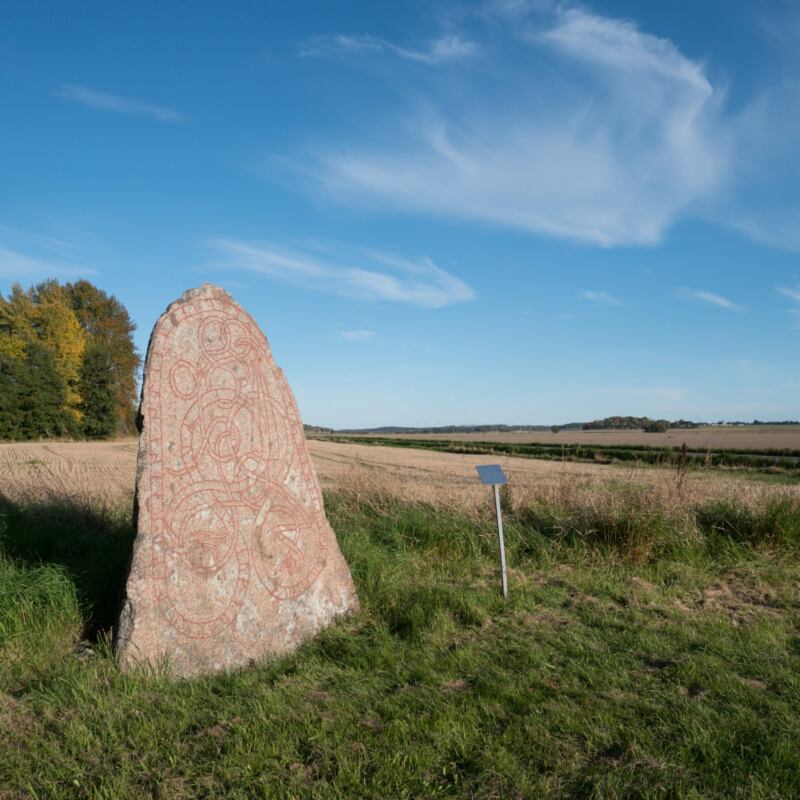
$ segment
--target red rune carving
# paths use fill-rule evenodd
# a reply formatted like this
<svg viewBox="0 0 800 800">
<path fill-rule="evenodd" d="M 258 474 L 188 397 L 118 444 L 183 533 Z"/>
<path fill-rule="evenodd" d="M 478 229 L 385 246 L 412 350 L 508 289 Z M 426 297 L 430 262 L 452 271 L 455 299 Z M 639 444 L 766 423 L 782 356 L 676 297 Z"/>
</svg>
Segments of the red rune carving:
<svg viewBox="0 0 800 800">
<path fill-rule="evenodd" d="M 253 321 L 235 304 L 218 299 L 198 299 L 181 307 L 160 321 L 149 350 L 144 415 L 151 450 L 150 505 L 153 530 L 152 563 L 156 602 L 171 626 L 187 637 L 202 639 L 215 637 L 234 624 L 250 592 L 265 591 L 278 601 L 292 600 L 307 591 L 321 573 L 330 543 L 319 488 L 310 465 L 297 408 L 281 371 L 275 367 L 265 339 Z"/>
</svg>

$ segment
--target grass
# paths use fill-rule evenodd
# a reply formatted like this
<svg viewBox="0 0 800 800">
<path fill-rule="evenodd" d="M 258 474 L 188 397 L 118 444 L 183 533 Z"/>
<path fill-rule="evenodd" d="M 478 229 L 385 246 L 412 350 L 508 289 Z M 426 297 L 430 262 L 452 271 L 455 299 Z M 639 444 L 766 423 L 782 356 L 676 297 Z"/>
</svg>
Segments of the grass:
<svg viewBox="0 0 800 800">
<path fill-rule="evenodd" d="M 800 797 L 800 617 L 800 503 L 775 497 L 758 508 L 729 500 L 680 512 L 648 505 L 631 487 L 618 487 L 617 496 L 597 505 L 542 501 L 517 506 L 504 497 L 511 596 L 505 603 L 499 595 L 493 520 L 426 505 L 403 503 L 386 494 L 330 493 L 325 504 L 358 587 L 363 611 L 331 627 L 295 654 L 228 675 L 176 682 L 162 671 L 117 672 L 107 637 L 132 539 L 127 513 L 68 502 L 0 502 L 0 793 L 0 797 L 170 798 L 619 797 Z"/>
</svg>

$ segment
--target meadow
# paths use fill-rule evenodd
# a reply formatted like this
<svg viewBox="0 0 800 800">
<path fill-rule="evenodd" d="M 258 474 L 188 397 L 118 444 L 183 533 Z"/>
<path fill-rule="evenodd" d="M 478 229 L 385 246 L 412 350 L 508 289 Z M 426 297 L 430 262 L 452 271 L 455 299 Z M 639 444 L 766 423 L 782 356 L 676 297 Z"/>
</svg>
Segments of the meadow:
<svg viewBox="0 0 800 800">
<path fill-rule="evenodd" d="M 431 797 L 788 797 L 800 795 L 800 494 L 797 483 L 749 472 L 501 459 L 512 483 L 503 496 L 510 579 L 510 600 L 500 597 L 494 521 L 487 491 L 474 477 L 475 456 L 332 442 L 309 442 L 325 492 L 326 508 L 356 582 L 363 608 L 293 654 L 228 675 L 174 682 L 166 668 L 121 675 L 115 667 L 109 636 L 134 534 L 129 523 L 136 442 L 125 440 L 98 444 L 43 443 L 0 446 L 0 797 L 170 798 Z"/>
</svg>

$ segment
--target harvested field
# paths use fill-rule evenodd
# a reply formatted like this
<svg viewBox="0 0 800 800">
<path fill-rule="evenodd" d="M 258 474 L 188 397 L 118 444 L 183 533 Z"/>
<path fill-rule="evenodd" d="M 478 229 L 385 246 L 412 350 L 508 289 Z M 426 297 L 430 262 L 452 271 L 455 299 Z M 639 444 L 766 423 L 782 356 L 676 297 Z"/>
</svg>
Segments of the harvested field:
<svg viewBox="0 0 800 800">
<path fill-rule="evenodd" d="M 658 500 L 659 505 L 694 505 L 725 499 L 757 502 L 766 495 L 787 494 L 800 498 L 800 486 L 776 487 L 748 475 L 690 471 L 681 479 L 675 470 L 637 466 L 545 461 L 507 456 L 489 456 L 488 461 L 500 463 L 509 477 L 511 498 L 518 505 L 528 504 L 533 498 L 553 502 L 598 501 L 621 486 L 635 486 Z M 364 495 L 378 491 L 410 501 L 421 501 L 460 510 L 486 506 L 486 489 L 477 482 L 475 465 L 486 462 L 487 456 L 466 455 L 372 445 L 348 444 L 310 440 L 309 447 L 324 488 L 355 490 Z"/>
<path fill-rule="evenodd" d="M 111 502 L 128 497 L 132 498 L 138 441 L 135 437 L 116 441 L 90 442 L 25 442 L 0 444 L 0 493 L 13 495 L 51 493 L 72 496 L 83 496 Z"/>
<path fill-rule="evenodd" d="M 765 498 L 779 496 L 800 497 L 800 486 L 773 486 L 751 475 L 691 470 L 681 478 L 675 470 L 640 466 L 546 461 L 504 456 L 489 459 L 501 463 L 511 481 L 511 501 L 522 506 L 534 500 L 574 504 L 610 502 L 609 497 L 621 487 L 635 487 L 644 494 L 639 501 L 671 508 L 732 499 L 755 506 Z M 309 449 L 324 490 L 345 490 L 364 496 L 378 493 L 464 511 L 487 506 L 486 489 L 478 483 L 474 467 L 487 457 L 401 448 L 309 440 Z M 44 442 L 0 444 L 0 493 L 15 496 L 55 494 L 95 499 L 106 502 L 131 501 L 134 486 L 137 440 L 133 439 L 90 443 Z"/>
<path fill-rule="evenodd" d="M 537 443 L 545 444 L 640 445 L 659 447 L 680 447 L 684 442 L 690 450 L 706 450 L 751 449 L 759 452 L 784 449 L 795 450 L 800 449 L 800 426 L 790 425 L 764 425 L 760 426 L 707 426 L 694 429 L 675 429 L 662 433 L 647 433 L 641 430 L 569 430 L 556 433 L 545 431 L 454 433 L 379 434 L 381 437 L 480 442 L 500 442 L 516 444 Z M 366 436 L 373 436 L 378 434 L 362 434 Z"/>
</svg>

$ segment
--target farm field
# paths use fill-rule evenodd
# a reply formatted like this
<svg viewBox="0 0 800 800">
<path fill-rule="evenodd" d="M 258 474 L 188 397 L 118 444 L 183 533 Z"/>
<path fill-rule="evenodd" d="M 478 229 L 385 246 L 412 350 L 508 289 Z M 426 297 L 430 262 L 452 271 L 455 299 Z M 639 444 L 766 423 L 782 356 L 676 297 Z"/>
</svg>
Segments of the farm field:
<svg viewBox="0 0 800 800">
<path fill-rule="evenodd" d="M 474 477 L 478 456 L 313 440 L 308 444 L 326 496 L 326 509 L 356 583 L 362 611 L 332 626 L 296 653 L 226 675 L 175 682 L 165 667 L 120 674 L 109 641 L 133 537 L 130 519 L 137 442 L 0 444 L 0 798 L 229 798 L 455 798 L 800 797 L 800 764 L 795 753 L 800 731 L 800 486 L 761 479 L 751 473 L 499 458 L 512 481 L 503 498 L 510 585 L 508 602 L 499 595 L 495 528 L 488 492 Z"/>
<path fill-rule="evenodd" d="M 431 502 L 468 509 L 485 502 L 485 491 L 476 480 L 475 465 L 487 460 L 483 456 L 310 439 L 307 445 L 323 488 L 334 491 L 355 487 L 381 491 L 406 500 Z M 131 502 L 135 477 L 137 442 L 135 438 L 104 442 L 44 442 L 0 443 L 0 492 L 12 495 L 54 493 L 106 502 Z M 625 464 L 612 465 L 534 460 L 503 455 L 491 458 L 501 464 L 511 479 L 510 492 L 523 503 L 532 496 L 587 492 L 597 494 L 616 484 L 630 484 L 668 495 L 679 489 L 670 470 Z M 703 500 L 763 494 L 764 484 L 757 474 L 691 471 L 682 478 L 680 496 Z"/>
<path fill-rule="evenodd" d="M 662 433 L 647 433 L 641 430 L 569 430 L 556 433 L 548 431 L 491 432 L 471 433 L 382 434 L 346 434 L 350 436 L 379 436 L 383 438 L 403 438 L 478 442 L 487 441 L 517 444 L 535 443 L 548 444 L 587 444 L 612 446 L 626 445 L 662 447 L 681 447 L 684 442 L 689 449 L 706 450 L 751 449 L 757 451 L 790 449 L 800 450 L 800 426 L 764 425 L 760 426 L 707 426 L 694 429 L 675 429 Z"/>
<path fill-rule="evenodd" d="M 553 461 L 592 462 L 603 464 L 619 464 L 625 462 L 634 465 L 674 466 L 681 464 L 687 468 L 751 470 L 769 474 L 779 473 L 790 479 L 800 479 L 800 449 L 768 447 L 769 439 L 762 439 L 760 446 L 733 447 L 731 437 L 724 446 L 690 444 L 684 441 L 680 444 L 659 444 L 654 440 L 647 444 L 631 443 L 625 444 L 611 443 L 610 439 L 601 443 L 573 442 L 548 443 L 544 442 L 500 441 L 488 433 L 475 440 L 465 433 L 458 439 L 448 438 L 443 434 L 438 436 L 416 435 L 357 435 L 339 434 L 311 435 L 322 441 L 435 451 L 454 454 L 466 454 L 486 459 L 505 456 Z"/>
</svg>

